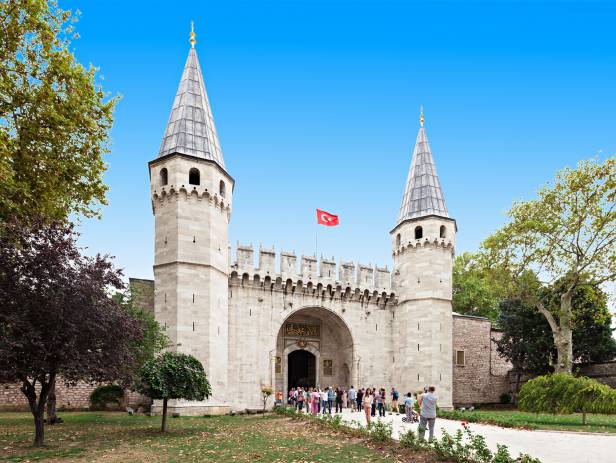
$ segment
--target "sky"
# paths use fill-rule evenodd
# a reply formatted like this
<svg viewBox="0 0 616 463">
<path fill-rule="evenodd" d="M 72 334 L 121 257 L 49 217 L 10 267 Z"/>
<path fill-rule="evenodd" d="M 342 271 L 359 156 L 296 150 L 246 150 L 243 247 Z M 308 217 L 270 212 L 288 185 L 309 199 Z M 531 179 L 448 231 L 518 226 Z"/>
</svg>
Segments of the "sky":
<svg viewBox="0 0 616 463">
<path fill-rule="evenodd" d="M 154 231 L 147 162 L 156 158 L 189 48 L 190 20 L 195 20 L 197 48 L 228 172 L 236 180 L 230 229 L 232 247 L 238 242 L 314 255 L 316 227 L 315 207 L 340 215 L 340 227 L 318 228 L 318 255 L 391 267 L 390 231 L 395 224 L 419 126 L 419 107 L 424 105 L 425 124 L 450 216 L 456 219 L 458 228 L 456 252 L 475 251 L 484 238 L 506 222 L 505 213 L 514 200 L 532 199 L 540 186 L 553 179 L 558 170 L 594 156 L 602 159 L 616 152 L 616 2 L 530 1 L 459 2 L 421 1 L 202 1 L 198 2 L 116 1 L 60 1 L 60 7 L 82 11 L 76 28 L 81 37 L 71 45 L 80 63 L 97 65 L 105 91 L 122 97 L 116 109 L 106 181 L 110 188 L 101 219 L 82 220 L 80 241 L 89 253 L 110 253 L 128 277 L 152 278 Z"/>
</svg>

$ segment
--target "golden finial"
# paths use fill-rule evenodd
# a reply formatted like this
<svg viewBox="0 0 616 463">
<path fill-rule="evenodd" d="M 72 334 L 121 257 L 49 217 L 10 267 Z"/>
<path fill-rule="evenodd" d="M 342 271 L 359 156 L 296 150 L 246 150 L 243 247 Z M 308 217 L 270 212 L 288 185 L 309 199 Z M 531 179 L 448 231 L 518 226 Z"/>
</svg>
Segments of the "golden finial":
<svg viewBox="0 0 616 463">
<path fill-rule="evenodd" d="M 194 31 L 194 21 L 191 21 L 191 22 L 190 43 L 192 48 L 194 48 L 196 43 L 196 34 Z"/>
<path fill-rule="evenodd" d="M 421 106 L 420 109 L 420 126 L 423 127 L 424 125 L 424 119 L 423 106 Z"/>
</svg>

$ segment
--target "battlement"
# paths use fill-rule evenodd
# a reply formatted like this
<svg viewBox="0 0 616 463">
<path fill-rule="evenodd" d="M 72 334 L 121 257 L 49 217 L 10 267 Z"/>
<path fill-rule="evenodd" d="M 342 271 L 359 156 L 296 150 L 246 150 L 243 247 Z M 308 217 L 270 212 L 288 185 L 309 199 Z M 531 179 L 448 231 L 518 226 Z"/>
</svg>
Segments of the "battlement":
<svg viewBox="0 0 616 463">
<path fill-rule="evenodd" d="M 440 238 L 423 238 L 421 239 L 411 240 L 406 243 L 401 243 L 398 249 L 394 250 L 393 254 L 396 255 L 402 254 L 402 253 L 415 250 L 422 247 L 430 247 L 448 249 L 453 252 L 454 246 L 452 241 L 448 239 Z"/>
<path fill-rule="evenodd" d="M 339 287 L 345 290 L 357 291 L 363 294 L 365 290 L 371 293 L 387 293 L 391 291 L 391 273 L 388 268 L 362 264 L 356 264 L 351 261 L 341 261 L 337 264 L 335 258 L 328 258 L 322 257 L 318 259 L 313 255 L 302 255 L 299 260 L 299 269 L 295 251 L 281 251 L 278 258 L 274 248 L 265 248 L 260 246 L 258 252 L 258 267 L 255 267 L 255 254 L 252 244 L 246 245 L 238 243 L 236 249 L 236 261 L 231 264 L 229 274 L 235 274 L 242 278 L 246 275 L 251 279 L 256 278 L 263 281 L 266 277 L 271 281 L 279 280 L 283 282 L 291 281 L 297 284 L 335 288 Z M 279 263 L 278 271 L 276 265 L 277 259 Z"/>
<path fill-rule="evenodd" d="M 209 204 L 217 209 L 221 212 L 225 212 L 229 215 L 231 212 L 230 204 L 217 194 L 209 192 L 207 188 L 191 185 L 187 188 L 184 184 L 178 187 L 172 185 L 164 186 L 159 189 L 152 189 L 152 203 L 154 210 L 158 204 L 162 206 L 169 201 L 182 199 L 192 201 L 201 201 L 205 204 Z"/>
</svg>

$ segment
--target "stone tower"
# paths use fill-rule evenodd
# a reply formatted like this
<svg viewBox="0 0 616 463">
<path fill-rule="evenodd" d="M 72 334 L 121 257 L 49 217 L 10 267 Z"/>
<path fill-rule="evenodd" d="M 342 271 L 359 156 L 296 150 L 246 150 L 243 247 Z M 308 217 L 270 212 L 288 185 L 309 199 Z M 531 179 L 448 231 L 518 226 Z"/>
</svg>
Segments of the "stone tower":
<svg viewBox="0 0 616 463">
<path fill-rule="evenodd" d="M 209 103 L 202 73 L 195 48 L 195 33 L 191 32 L 191 46 L 157 158 L 149 163 L 153 212 L 155 217 L 155 260 L 154 267 L 155 289 L 154 309 L 157 320 L 164 325 L 172 344 L 171 349 L 190 354 L 198 358 L 204 366 L 213 390 L 213 397 L 203 403 L 178 401 L 169 404 L 172 410 L 184 414 L 215 413 L 226 404 L 228 349 L 228 232 L 234 182 L 226 170 Z"/>
<path fill-rule="evenodd" d="M 452 270 L 457 223 L 449 216 L 426 134 L 422 111 L 419 131 L 397 223 L 391 233 L 394 265 L 393 278 L 393 288 L 398 298 L 398 304 L 394 316 L 394 384 L 399 385 L 401 393 L 416 391 L 433 384 L 437 389 L 440 407 L 452 407 Z"/>
</svg>

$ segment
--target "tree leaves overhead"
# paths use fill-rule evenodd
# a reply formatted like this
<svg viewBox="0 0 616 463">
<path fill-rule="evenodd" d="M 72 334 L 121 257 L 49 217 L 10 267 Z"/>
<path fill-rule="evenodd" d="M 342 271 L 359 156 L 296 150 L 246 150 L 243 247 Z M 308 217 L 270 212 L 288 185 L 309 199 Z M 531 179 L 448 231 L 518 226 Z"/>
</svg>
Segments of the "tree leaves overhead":
<svg viewBox="0 0 616 463">
<path fill-rule="evenodd" d="M 75 37 L 73 27 L 76 17 L 58 8 L 55 0 L 5 0 L 0 3 L 0 221 L 14 216 L 24 221 L 30 221 L 32 217 L 43 217 L 50 220 L 65 219 L 72 213 L 90 216 L 97 214 L 97 205 L 106 204 L 105 195 L 107 188 L 102 179 L 105 168 L 103 157 L 109 150 L 109 131 L 112 125 L 112 114 L 117 98 L 107 98 L 97 80 L 95 67 L 85 68 L 77 62 L 70 48 L 70 40 Z"/>
<path fill-rule="evenodd" d="M 206 376 L 201 362 L 191 355 L 171 352 L 166 352 L 156 358 L 147 362 L 142 369 L 142 380 L 141 391 L 153 399 L 172 399 L 203 400 L 211 395 L 211 388 Z"/>
</svg>

